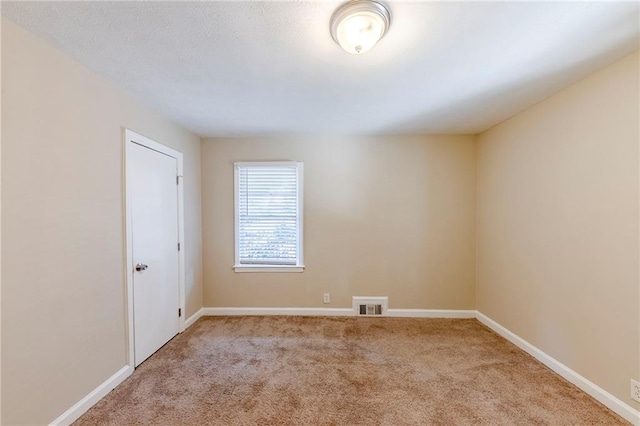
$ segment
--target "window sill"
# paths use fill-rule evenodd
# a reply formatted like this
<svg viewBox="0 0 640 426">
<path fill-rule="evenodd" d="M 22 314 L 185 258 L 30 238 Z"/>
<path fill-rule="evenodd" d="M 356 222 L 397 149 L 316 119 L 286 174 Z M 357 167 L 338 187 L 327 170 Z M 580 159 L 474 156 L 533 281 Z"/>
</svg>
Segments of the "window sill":
<svg viewBox="0 0 640 426">
<path fill-rule="evenodd" d="M 234 271 L 237 273 L 257 273 L 255 272 L 264 273 L 264 272 L 271 273 L 303 273 L 305 266 L 291 265 L 292 266 L 284 265 L 234 265 Z"/>
</svg>

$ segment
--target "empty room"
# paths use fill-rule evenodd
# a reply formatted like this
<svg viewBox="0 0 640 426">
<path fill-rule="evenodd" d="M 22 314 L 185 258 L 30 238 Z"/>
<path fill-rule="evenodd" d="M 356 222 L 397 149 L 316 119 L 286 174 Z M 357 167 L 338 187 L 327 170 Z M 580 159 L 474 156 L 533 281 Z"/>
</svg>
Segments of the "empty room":
<svg viewBox="0 0 640 426">
<path fill-rule="evenodd" d="M 5 1 L 1 1 L 1 245 L 0 424 L 17 425 L 640 425 L 640 3 L 631 1 L 524 2 L 351 0 L 347 1 Z"/>
</svg>

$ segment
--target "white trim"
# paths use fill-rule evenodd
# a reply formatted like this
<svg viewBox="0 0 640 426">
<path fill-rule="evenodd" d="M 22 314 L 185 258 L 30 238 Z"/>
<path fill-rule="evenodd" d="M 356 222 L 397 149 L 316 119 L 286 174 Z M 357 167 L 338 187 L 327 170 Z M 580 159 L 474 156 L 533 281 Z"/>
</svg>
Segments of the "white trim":
<svg viewBox="0 0 640 426">
<path fill-rule="evenodd" d="M 499 335 L 517 346 L 532 356 L 571 383 L 628 421 L 635 425 L 640 425 L 640 412 L 576 372 L 501 325 L 480 312 L 476 310 L 476 318 L 482 323 Z"/>
<path fill-rule="evenodd" d="M 298 247 L 297 266 L 303 267 L 302 273 L 304 269 L 304 246 L 303 242 L 304 230 L 304 162 L 297 162 L 297 171 L 298 195 L 297 199 L 298 213 L 297 217 L 298 223 Z"/>
<path fill-rule="evenodd" d="M 353 309 L 345 308 L 289 308 L 279 307 L 275 308 L 267 307 L 252 307 L 248 308 L 242 307 L 206 307 L 202 309 L 202 316 L 310 316 L 357 316 Z M 475 318 L 475 310 L 442 310 L 420 309 L 388 309 L 386 317 L 440 318 Z"/>
<path fill-rule="evenodd" d="M 70 425 L 112 390 L 132 374 L 133 370 L 134 369 L 128 365 L 123 367 L 104 382 L 97 387 L 87 395 L 50 423 L 50 425 Z"/>
<path fill-rule="evenodd" d="M 304 266 L 288 265 L 234 265 L 234 271 L 240 273 L 268 272 L 273 273 L 277 272 L 294 273 L 299 273 L 304 272 Z"/>
<path fill-rule="evenodd" d="M 266 272 L 270 273 L 281 272 L 291 272 L 300 273 L 304 272 L 304 246 L 303 242 L 304 226 L 304 165 L 302 162 L 290 161 L 264 161 L 260 162 L 234 162 L 234 256 L 235 262 L 233 267 L 235 272 L 250 272 L 254 273 L 259 272 Z M 272 265 L 268 264 L 244 265 L 240 263 L 239 244 L 239 184 L 238 171 L 239 167 L 245 167 L 292 166 L 296 166 L 297 180 L 297 208 L 298 212 L 297 217 L 297 252 L 296 265 Z"/>
<path fill-rule="evenodd" d="M 186 318 L 185 325 L 185 329 L 189 328 L 192 325 L 199 319 L 203 316 L 203 308 L 200 308 L 199 310 L 187 319 Z"/>
<path fill-rule="evenodd" d="M 276 308 L 264 307 L 243 308 L 235 307 L 205 307 L 203 310 L 203 316 L 354 316 L 354 310 L 347 308 L 288 308 L 280 307 Z"/>
<path fill-rule="evenodd" d="M 388 309 L 386 315 L 386 316 L 391 317 L 425 318 L 452 318 L 461 319 L 476 318 L 476 311 L 472 310 L 449 310 L 427 309 Z"/>
<path fill-rule="evenodd" d="M 234 186 L 233 190 L 234 200 L 234 266 L 239 264 L 239 204 L 239 195 L 238 197 L 239 188 L 238 163 L 234 163 Z"/>
<path fill-rule="evenodd" d="M 177 186 L 178 196 L 178 242 L 182 249 L 178 251 L 179 271 L 179 307 L 184 314 L 186 312 L 185 299 L 185 275 L 184 212 L 183 154 L 177 151 L 156 142 L 129 129 L 124 128 L 124 157 L 125 209 L 126 257 L 126 269 L 125 274 L 126 278 L 127 296 L 128 364 L 134 366 L 135 362 L 133 296 L 133 265 L 132 216 L 131 183 L 128 177 L 131 173 L 128 159 L 130 143 L 146 147 L 176 159 L 178 182 Z M 185 314 L 179 317 L 179 332 L 185 331 Z"/>
</svg>

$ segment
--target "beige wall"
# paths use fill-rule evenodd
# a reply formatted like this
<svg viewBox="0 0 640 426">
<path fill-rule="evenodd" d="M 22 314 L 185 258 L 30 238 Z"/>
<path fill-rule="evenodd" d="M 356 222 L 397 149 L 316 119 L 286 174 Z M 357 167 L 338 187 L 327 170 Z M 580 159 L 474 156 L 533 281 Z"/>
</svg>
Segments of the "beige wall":
<svg viewBox="0 0 640 426">
<path fill-rule="evenodd" d="M 2 424 L 43 424 L 52 421 L 126 364 L 122 139 L 123 128 L 127 127 L 185 153 L 185 191 L 187 279 L 187 314 L 195 312 L 202 304 L 200 169 L 200 138 L 171 123 L 49 45 L 3 18 L 2 23 L 2 316 Z"/>
<path fill-rule="evenodd" d="M 127 127 L 185 153 L 187 316 L 201 307 L 350 307 L 352 295 L 389 295 L 390 308 L 477 309 L 637 409 L 640 405 L 629 399 L 629 378 L 640 379 L 639 203 L 639 142 L 638 57 L 637 53 L 595 74 L 483 134 L 477 139 L 473 136 L 431 136 L 210 139 L 205 141 L 163 118 L 28 32 L 2 19 L 2 423 L 48 423 L 126 364 L 122 152 L 122 128 Z M 301 274 L 237 274 L 233 272 L 233 161 L 296 160 L 305 162 L 305 272 Z M 332 293 L 332 304 L 321 304 L 324 292 Z M 204 285 L 201 253 L 204 245 Z"/>
<path fill-rule="evenodd" d="M 400 136 L 371 138 L 339 138 L 335 137 L 262 139 L 205 139 L 202 146 L 204 257 L 204 307 L 351 307 L 351 296 L 389 296 L 390 308 L 473 309 L 475 272 L 475 175 L 476 147 L 474 136 Z M 234 273 L 233 165 L 234 161 L 256 161 L 260 160 L 294 160 L 304 162 L 304 244 L 306 269 L 304 273 Z M 331 293 L 331 305 L 322 305 L 323 292 Z"/>
<path fill-rule="evenodd" d="M 639 230 L 639 57 L 636 53 L 590 76 L 479 136 L 477 230 L 478 239 L 477 286 L 477 309 L 636 409 L 640 406 L 629 398 L 630 378 L 640 379 Z"/>
</svg>

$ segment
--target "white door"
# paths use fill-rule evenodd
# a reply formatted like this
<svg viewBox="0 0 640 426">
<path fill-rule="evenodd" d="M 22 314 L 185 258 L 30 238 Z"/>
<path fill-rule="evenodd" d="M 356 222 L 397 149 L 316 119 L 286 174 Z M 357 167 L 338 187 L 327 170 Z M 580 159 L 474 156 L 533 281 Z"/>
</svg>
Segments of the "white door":
<svg viewBox="0 0 640 426">
<path fill-rule="evenodd" d="M 133 271 L 133 309 L 135 366 L 137 366 L 161 347 L 179 332 L 179 284 L 178 219 L 177 162 L 175 158 L 134 143 L 130 142 L 127 158 L 129 165 L 130 192 Z"/>
</svg>

